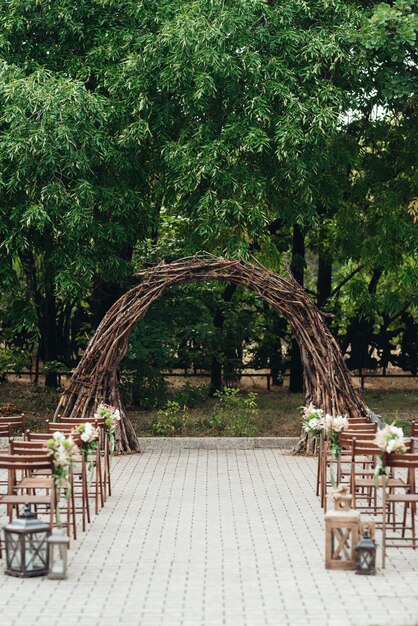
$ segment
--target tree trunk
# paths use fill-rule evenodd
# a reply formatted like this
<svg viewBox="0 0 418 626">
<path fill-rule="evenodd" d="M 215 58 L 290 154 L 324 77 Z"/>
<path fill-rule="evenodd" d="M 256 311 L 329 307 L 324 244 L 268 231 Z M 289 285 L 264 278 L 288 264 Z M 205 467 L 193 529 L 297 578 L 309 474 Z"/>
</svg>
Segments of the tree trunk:
<svg viewBox="0 0 418 626">
<path fill-rule="evenodd" d="M 317 288 L 317 303 L 320 310 L 325 304 L 326 304 L 330 297 L 332 289 L 332 262 L 329 257 L 320 255 L 318 261 Z"/>
<path fill-rule="evenodd" d="M 44 364 L 53 361 L 59 361 L 57 337 L 56 310 L 56 303 L 52 285 L 50 283 L 46 288 L 45 294 L 41 301 L 40 310 L 41 354 Z M 58 380 L 57 372 L 46 372 L 45 379 L 45 387 L 57 388 Z"/>
<path fill-rule="evenodd" d="M 209 395 L 213 396 L 217 391 L 221 391 L 223 387 L 222 364 L 222 360 L 218 357 L 214 355 L 211 365 L 211 377 Z M 225 314 L 223 309 L 220 305 L 215 312 L 213 320 L 214 326 L 217 330 L 220 337 L 222 335 L 225 319 Z M 223 291 L 222 298 L 225 303 L 230 302 L 236 290 L 236 285 L 228 284 Z"/>
<path fill-rule="evenodd" d="M 293 230 L 292 253 L 292 258 L 291 267 L 292 273 L 296 281 L 303 287 L 304 283 L 305 253 L 305 246 L 304 235 L 299 226 L 295 223 Z M 303 367 L 299 345 L 294 336 L 291 343 L 291 352 L 290 375 L 289 391 L 292 393 L 303 393 Z"/>
</svg>

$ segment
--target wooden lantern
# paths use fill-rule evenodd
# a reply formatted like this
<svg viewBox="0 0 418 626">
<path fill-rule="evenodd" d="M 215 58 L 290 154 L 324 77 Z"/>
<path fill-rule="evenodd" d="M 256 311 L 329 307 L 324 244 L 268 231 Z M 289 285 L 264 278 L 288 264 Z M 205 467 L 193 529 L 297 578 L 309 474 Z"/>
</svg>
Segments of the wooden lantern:
<svg viewBox="0 0 418 626">
<path fill-rule="evenodd" d="M 355 548 L 359 539 L 360 512 L 351 509 L 352 496 L 348 491 L 348 486 L 341 485 L 333 492 L 326 497 L 333 497 L 334 501 L 334 510 L 328 511 L 325 515 L 326 537 L 326 550 L 325 567 L 328 569 L 356 569 L 356 557 Z"/>
</svg>

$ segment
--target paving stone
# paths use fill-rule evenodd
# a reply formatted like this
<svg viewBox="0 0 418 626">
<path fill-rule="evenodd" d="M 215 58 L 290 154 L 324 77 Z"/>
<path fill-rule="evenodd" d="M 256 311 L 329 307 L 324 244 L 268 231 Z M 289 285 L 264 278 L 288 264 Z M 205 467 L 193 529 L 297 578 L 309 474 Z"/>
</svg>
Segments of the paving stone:
<svg viewBox="0 0 418 626">
<path fill-rule="evenodd" d="M 1 575 L 0 626 L 85 626 L 247 626 L 411 626 L 418 621 L 418 550 L 390 550 L 386 571 L 373 577 L 358 577 L 353 573 L 324 570 L 324 516 L 314 493 L 315 459 L 289 455 L 279 450 L 254 446 L 250 449 L 151 449 L 143 454 L 116 458 L 113 463 L 113 494 L 86 533 L 82 532 L 70 551 L 68 580 L 59 582 L 43 579 L 21 580 Z M 0 526 L 6 522 L 4 510 L 0 510 Z"/>
</svg>

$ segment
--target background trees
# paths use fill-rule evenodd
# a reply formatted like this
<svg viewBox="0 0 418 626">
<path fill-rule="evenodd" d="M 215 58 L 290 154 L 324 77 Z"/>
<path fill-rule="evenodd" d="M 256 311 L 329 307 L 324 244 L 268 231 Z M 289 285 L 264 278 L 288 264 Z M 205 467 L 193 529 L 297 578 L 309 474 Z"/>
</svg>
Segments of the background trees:
<svg viewBox="0 0 418 626">
<path fill-rule="evenodd" d="M 115 0 L 61 0 L 40 5 L 24 0 L 12 0 L 2 9 L 0 51 L 0 183 L 1 281 L 0 322 L 6 363 L 23 358 L 72 366 L 106 309 L 134 279 L 134 269 L 203 249 L 231 256 L 254 256 L 277 271 L 286 263 L 324 311 L 353 368 L 398 365 L 416 373 L 417 363 L 416 162 L 416 17 L 410 0 L 388 3 L 333 0 L 214 3 L 206 0 L 136 2 Z M 137 369 L 139 390 L 169 367 L 202 368 L 211 372 L 213 391 L 239 372 L 245 362 L 272 369 L 279 384 L 281 368 L 290 366 L 292 390 L 301 389 L 301 372 L 297 348 L 285 323 L 254 297 L 231 286 L 199 285 L 166 295 L 138 328 L 132 340 L 128 367 Z M 46 384 L 57 383 L 51 372 Z"/>
</svg>

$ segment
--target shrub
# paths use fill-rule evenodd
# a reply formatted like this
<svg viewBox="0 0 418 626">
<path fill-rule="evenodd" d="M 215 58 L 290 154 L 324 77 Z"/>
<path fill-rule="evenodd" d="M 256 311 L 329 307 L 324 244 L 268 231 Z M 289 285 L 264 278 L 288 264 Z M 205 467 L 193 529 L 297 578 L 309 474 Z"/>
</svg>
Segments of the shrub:
<svg viewBox="0 0 418 626">
<path fill-rule="evenodd" d="M 164 409 L 159 410 L 156 414 L 152 423 L 152 432 L 158 436 L 172 436 L 177 434 L 181 434 L 187 425 L 186 413 L 182 409 L 178 402 L 168 401 Z"/>
<path fill-rule="evenodd" d="M 134 372 L 122 371 L 121 389 L 123 401 L 127 404 L 132 404 L 146 410 L 164 407 L 167 400 L 169 386 L 159 370 L 150 367 L 145 370 L 143 369 Z"/>
<path fill-rule="evenodd" d="M 208 385 L 200 386 L 193 386 L 188 382 L 184 385 L 183 389 L 176 394 L 176 401 L 182 406 L 189 408 L 193 408 L 200 405 L 204 404 L 208 397 Z"/>
<path fill-rule="evenodd" d="M 218 392 L 214 395 L 219 399 L 214 408 L 212 414 L 208 421 L 209 428 L 217 434 L 229 436 L 255 436 L 258 430 L 255 422 L 258 416 L 258 408 L 255 400 L 257 396 L 255 393 L 249 393 L 245 396 L 239 395 L 241 390 L 232 388 L 225 388 L 222 392 Z"/>
</svg>

